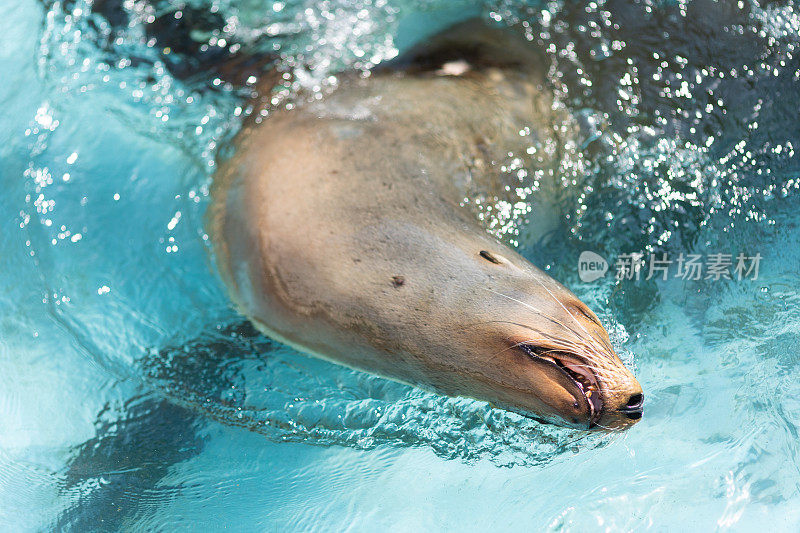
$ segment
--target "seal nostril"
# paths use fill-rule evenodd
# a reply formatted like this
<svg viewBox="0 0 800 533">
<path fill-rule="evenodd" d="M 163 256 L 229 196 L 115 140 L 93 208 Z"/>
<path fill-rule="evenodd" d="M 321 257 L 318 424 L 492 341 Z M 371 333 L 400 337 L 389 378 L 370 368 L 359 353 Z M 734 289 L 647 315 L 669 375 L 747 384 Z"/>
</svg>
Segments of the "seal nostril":
<svg viewBox="0 0 800 533">
<path fill-rule="evenodd" d="M 641 410 L 637 411 L 627 412 L 625 414 L 628 419 L 636 420 L 641 419 L 642 415 L 643 414 Z"/>
<path fill-rule="evenodd" d="M 634 393 L 636 394 L 631 395 L 627 402 L 625 406 L 628 409 L 637 409 L 642 407 L 643 401 L 643 394 L 639 393 Z"/>
</svg>

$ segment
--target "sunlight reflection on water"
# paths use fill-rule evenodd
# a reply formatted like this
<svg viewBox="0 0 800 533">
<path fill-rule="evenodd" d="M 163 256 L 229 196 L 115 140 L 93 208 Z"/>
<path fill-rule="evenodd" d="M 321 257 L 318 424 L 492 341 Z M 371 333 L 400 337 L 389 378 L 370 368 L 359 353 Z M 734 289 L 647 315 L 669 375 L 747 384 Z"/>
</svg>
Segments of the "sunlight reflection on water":
<svg viewBox="0 0 800 533">
<path fill-rule="evenodd" d="M 762 6 L 747 2 L 525 3 L 505 1 L 474 6 L 447 2 L 193 2 L 179 9 L 160 1 L 28 1 L 5 12 L 1 98 L 11 112 L 0 118 L 3 235 L 0 307 L 0 499 L 0 518 L 14 529 L 151 529 L 194 521 L 214 529 L 325 525 L 361 529 L 382 525 L 441 528 L 459 523 L 473 530 L 499 522 L 522 528 L 578 530 L 591 526 L 620 529 L 691 525 L 702 529 L 797 525 L 798 423 L 798 270 L 796 195 L 798 184 L 798 10 L 793 2 Z M 540 425 L 469 400 L 444 398 L 296 354 L 256 334 L 233 312 L 208 260 L 203 218 L 216 156 L 248 112 L 244 93 L 200 68 L 223 53 L 267 53 L 291 73 L 277 105 L 291 105 L 302 89 L 321 96 L 336 86 L 340 69 L 367 70 L 425 33 L 472 12 L 504 24 L 519 23 L 550 61 L 549 82 L 581 128 L 581 139 L 559 151 L 566 217 L 556 245 L 527 242 L 525 228 L 502 202 L 530 204 L 536 170 L 521 174 L 518 199 L 481 198 L 486 222 L 602 314 L 623 353 L 631 354 L 647 395 L 646 418 L 624 437 L 590 437 Z M 765 255 L 761 279 L 751 283 L 697 281 L 580 284 L 574 264 L 586 246 L 607 255 L 634 251 L 747 250 Z M 507 171 L 526 170 L 511 157 Z"/>
</svg>

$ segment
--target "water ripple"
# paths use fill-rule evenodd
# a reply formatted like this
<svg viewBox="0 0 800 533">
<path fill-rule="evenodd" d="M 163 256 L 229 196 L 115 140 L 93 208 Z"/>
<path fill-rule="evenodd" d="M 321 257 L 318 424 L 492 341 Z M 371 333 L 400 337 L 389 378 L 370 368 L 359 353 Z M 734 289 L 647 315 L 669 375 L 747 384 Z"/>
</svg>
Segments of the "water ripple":
<svg viewBox="0 0 800 533">
<path fill-rule="evenodd" d="M 163 348 L 139 361 L 155 388 L 169 395 L 171 399 L 228 425 L 238 426 L 264 435 L 273 441 L 289 441 L 372 449 L 384 444 L 399 446 L 427 446 L 443 457 L 473 460 L 485 457 L 503 465 L 546 463 L 563 455 L 608 444 L 609 438 L 543 425 L 470 399 L 444 397 L 297 354 L 260 335 L 247 323 L 223 327 L 183 346 Z"/>
</svg>

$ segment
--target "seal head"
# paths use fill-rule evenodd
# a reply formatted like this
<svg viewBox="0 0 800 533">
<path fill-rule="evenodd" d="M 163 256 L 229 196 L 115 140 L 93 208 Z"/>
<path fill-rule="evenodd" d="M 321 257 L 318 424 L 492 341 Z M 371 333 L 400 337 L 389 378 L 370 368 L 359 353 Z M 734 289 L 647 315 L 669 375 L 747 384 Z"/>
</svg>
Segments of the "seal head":
<svg viewBox="0 0 800 533">
<path fill-rule="evenodd" d="M 494 366 L 491 370 L 496 388 L 505 390 L 504 398 L 496 399 L 498 405 L 529 416 L 581 428 L 620 429 L 631 425 L 641 418 L 643 410 L 643 394 L 639 383 L 618 357 L 598 317 L 566 288 L 516 255 L 502 255 L 483 250 L 477 254 L 496 270 L 487 284 L 491 284 L 482 306 L 471 310 L 478 316 L 486 314 L 485 305 L 491 305 L 497 318 L 490 322 L 470 328 L 475 344 L 488 343 L 484 350 L 492 350 Z"/>
<path fill-rule="evenodd" d="M 566 288 L 492 236 L 460 202 L 476 191 L 496 197 L 511 187 L 493 167 L 510 153 L 526 153 L 519 131 L 529 128 L 542 145 L 558 146 L 565 131 L 551 126 L 563 118 L 536 73 L 536 58 L 524 56 L 530 46 L 523 38 L 505 46 L 506 32 L 468 25 L 431 41 L 443 43 L 441 49 L 417 54 L 425 68 L 376 71 L 368 79 L 347 78 L 332 95 L 289 111 L 273 111 L 262 123 L 251 123 L 235 138 L 235 156 L 221 164 L 214 181 L 208 227 L 220 271 L 238 308 L 263 332 L 303 351 L 355 368 L 449 395 L 469 396 L 539 419 L 584 428 L 624 428 L 642 417 L 642 388 L 615 353 L 597 316 Z M 471 40 L 468 68 L 443 68 L 440 61 L 457 62 L 461 37 Z M 545 229 L 548 192 L 557 186 L 543 182 L 534 223 Z M 556 176 L 558 165 L 543 151 L 537 162 L 543 176 Z M 481 50 L 494 48 L 511 63 L 499 64 L 481 56 Z"/>
</svg>

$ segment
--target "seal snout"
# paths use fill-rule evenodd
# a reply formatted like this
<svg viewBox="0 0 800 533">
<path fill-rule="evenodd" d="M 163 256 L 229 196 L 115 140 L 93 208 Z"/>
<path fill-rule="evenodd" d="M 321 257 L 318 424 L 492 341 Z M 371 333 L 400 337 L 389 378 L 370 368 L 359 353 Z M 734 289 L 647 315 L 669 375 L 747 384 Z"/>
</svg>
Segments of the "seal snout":
<svg viewBox="0 0 800 533">
<path fill-rule="evenodd" d="M 537 339 L 510 337 L 507 341 L 534 366 L 524 366 L 529 377 L 533 394 L 551 409 L 551 413 L 568 425 L 581 428 L 615 430 L 627 428 L 640 420 L 643 415 L 643 395 L 641 387 L 635 377 L 622 363 L 607 342 L 593 346 L 587 341 L 581 344 L 571 342 L 556 335 L 540 335 Z"/>
<path fill-rule="evenodd" d="M 607 395 L 606 402 L 606 408 L 597 421 L 599 427 L 612 430 L 623 429 L 636 423 L 643 417 L 644 407 L 644 396 L 640 385 L 630 373 L 617 375 L 616 389 L 611 389 Z"/>
</svg>

